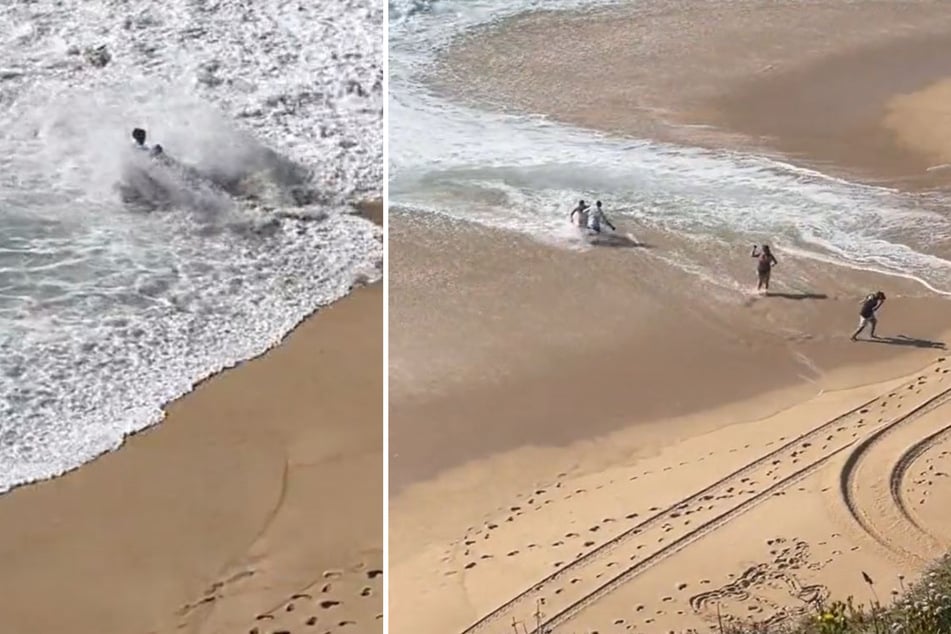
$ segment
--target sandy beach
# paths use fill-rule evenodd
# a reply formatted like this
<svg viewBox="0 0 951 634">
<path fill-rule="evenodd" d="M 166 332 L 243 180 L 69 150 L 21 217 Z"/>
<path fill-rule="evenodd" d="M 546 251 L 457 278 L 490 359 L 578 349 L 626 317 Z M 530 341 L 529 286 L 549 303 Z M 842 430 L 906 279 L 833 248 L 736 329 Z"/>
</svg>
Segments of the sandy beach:
<svg viewBox="0 0 951 634">
<path fill-rule="evenodd" d="M 390 625 L 393 632 L 595 632 L 709 631 L 718 619 L 774 624 L 793 619 L 827 598 L 888 599 L 916 578 L 928 561 L 946 550 L 948 448 L 948 366 L 943 348 L 951 339 L 951 304 L 911 281 L 783 256 L 773 297 L 723 296 L 697 278 L 648 255 L 691 247 L 678 236 L 625 225 L 646 246 L 569 252 L 519 235 L 446 218 L 390 212 Z M 951 28 L 939 3 L 868 3 L 846 14 L 843 4 L 818 2 L 808 8 L 748 3 L 714 10 L 717 20 L 702 20 L 703 8 L 624 16 L 625 8 L 580 14 L 540 12 L 501 22 L 451 46 L 432 82 L 480 107 L 540 113 L 571 124 L 631 136 L 766 153 L 862 182 L 885 183 L 912 192 L 940 184 L 948 118 L 943 61 Z M 876 342 L 851 343 L 859 297 L 878 287 L 889 293 Z M 747 258 L 724 263 L 728 275 L 753 275 Z"/>
<path fill-rule="evenodd" d="M 434 83 L 478 106 L 543 113 L 559 121 L 604 131 L 715 148 L 752 149 L 795 159 L 797 163 L 871 182 L 920 188 L 948 182 L 926 168 L 935 165 L 934 146 L 948 125 L 942 105 L 937 85 L 947 78 L 947 63 L 951 56 L 951 19 L 940 2 L 927 1 L 903 3 L 868 1 L 858 13 L 845 3 L 815 2 L 805 8 L 796 3 L 740 3 L 711 7 L 699 3 L 670 8 L 632 5 L 586 12 L 536 12 L 504 22 L 454 43 L 433 75 Z M 933 133 L 912 142 L 907 129 L 925 126 Z"/>
<path fill-rule="evenodd" d="M 165 422 L 129 439 L 124 446 L 62 477 L 17 489 L 0 498 L 0 515 L 5 573 L 0 581 L 0 602 L 7 632 L 186 632 L 197 633 L 337 631 L 382 632 L 382 375 L 382 285 L 356 289 L 350 296 L 314 314 L 271 351 L 201 383 L 194 391 L 168 407 Z M 379 203 L 363 210 L 381 216 Z"/>
</svg>

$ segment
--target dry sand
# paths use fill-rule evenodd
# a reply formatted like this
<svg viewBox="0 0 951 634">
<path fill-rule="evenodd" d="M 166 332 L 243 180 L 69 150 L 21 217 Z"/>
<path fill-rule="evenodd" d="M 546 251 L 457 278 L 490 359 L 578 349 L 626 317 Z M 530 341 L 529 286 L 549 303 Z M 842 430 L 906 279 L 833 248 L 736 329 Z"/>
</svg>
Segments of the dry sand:
<svg viewBox="0 0 951 634">
<path fill-rule="evenodd" d="M 886 600 L 948 546 L 951 444 L 947 433 L 950 366 L 936 347 L 950 338 L 951 305 L 899 280 L 785 259 L 776 274 L 808 281 L 788 297 L 703 302 L 703 285 L 633 250 L 596 249 L 570 256 L 518 236 L 433 218 L 421 220 L 390 214 L 390 628 L 396 634 L 422 632 L 531 632 L 539 622 L 562 633 L 707 630 L 718 618 L 775 622 L 794 617 L 811 601 L 831 596 Z M 435 81 L 477 103 L 548 114 L 563 121 L 609 131 L 720 146 L 763 148 L 833 172 L 910 187 L 942 184 L 927 168 L 945 160 L 948 112 L 942 62 L 951 42 L 947 8 L 937 2 L 863 3 L 861 12 L 837 2 L 814 2 L 809 7 L 741 2 L 702 17 L 703 8 L 626 17 L 617 10 L 579 16 L 540 13 L 497 25 L 449 50 L 447 66 Z M 877 286 L 890 294 L 880 327 L 886 343 L 849 343 L 857 297 Z M 673 236 L 645 236 L 662 249 Z M 892 54 L 903 63 L 882 64 Z"/>
<path fill-rule="evenodd" d="M 110 632 L 269 633 L 273 631 L 382 632 L 382 286 L 361 288 L 302 323 L 283 343 L 266 354 L 203 382 L 191 393 L 169 406 L 165 422 L 128 440 L 123 447 L 63 477 L 15 490 L 0 499 L 0 549 L 5 573 L 0 578 L 0 607 L 7 632 L 72 632 L 78 634 Z"/>
<path fill-rule="evenodd" d="M 598 632 L 707 630 L 715 620 L 718 603 L 724 619 L 779 621 L 802 613 L 814 599 L 853 594 L 860 602 L 873 598 L 860 573 L 869 573 L 883 599 L 910 581 L 928 559 L 941 553 L 948 543 L 946 512 L 949 495 L 942 483 L 951 469 L 948 420 L 948 362 L 940 361 L 904 379 L 826 393 L 763 420 L 748 422 L 731 406 L 707 410 L 702 419 L 728 426 L 707 434 L 699 433 L 645 455 L 640 431 L 635 428 L 574 445 L 569 450 L 524 448 L 445 473 L 441 478 L 408 491 L 390 513 L 403 519 L 391 519 L 391 626 L 394 631 L 463 631 L 488 616 L 475 631 L 504 632 L 516 621 L 534 629 L 536 611 L 541 607 L 542 621 L 562 632 Z M 399 609 L 412 597 L 413 610 Z M 692 424 L 687 420 L 671 420 L 672 425 Z"/>
</svg>

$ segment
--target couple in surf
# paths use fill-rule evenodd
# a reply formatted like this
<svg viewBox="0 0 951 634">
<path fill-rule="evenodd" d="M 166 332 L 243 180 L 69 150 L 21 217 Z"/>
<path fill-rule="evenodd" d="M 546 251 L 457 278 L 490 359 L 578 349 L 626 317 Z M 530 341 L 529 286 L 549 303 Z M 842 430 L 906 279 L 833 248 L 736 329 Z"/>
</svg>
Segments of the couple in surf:
<svg viewBox="0 0 951 634">
<path fill-rule="evenodd" d="M 134 161 L 126 166 L 122 180 L 117 186 L 123 201 L 150 210 L 184 206 L 196 208 L 216 210 L 227 204 L 228 195 L 213 180 L 194 167 L 182 163 L 168 155 L 160 144 L 148 145 L 146 129 L 137 127 L 132 130 L 133 152 L 148 157 L 143 161 Z"/>
<path fill-rule="evenodd" d="M 607 225 L 612 231 L 616 231 L 615 227 L 607 218 L 602 208 L 602 203 L 600 200 L 596 201 L 594 210 L 582 199 L 569 215 L 569 221 L 580 228 L 586 228 L 587 230 L 596 234 L 600 234 L 602 224 Z"/>
<path fill-rule="evenodd" d="M 160 143 L 150 147 L 146 142 L 147 134 L 145 130 L 141 128 L 134 128 L 132 132 L 132 137 L 134 141 L 134 148 L 140 151 L 147 152 L 151 158 L 155 158 L 160 157 L 167 158 Z"/>
<path fill-rule="evenodd" d="M 876 339 L 875 331 L 877 324 L 877 312 L 882 306 L 886 299 L 885 293 L 880 290 L 866 296 L 860 303 L 859 322 L 858 328 L 851 334 L 850 341 L 857 341 L 858 336 L 868 327 L 870 328 L 870 337 Z M 761 292 L 768 292 L 771 270 L 778 262 L 768 245 L 764 244 L 759 249 L 755 244 L 750 255 L 757 260 L 757 267 L 758 281 L 757 290 Z"/>
</svg>

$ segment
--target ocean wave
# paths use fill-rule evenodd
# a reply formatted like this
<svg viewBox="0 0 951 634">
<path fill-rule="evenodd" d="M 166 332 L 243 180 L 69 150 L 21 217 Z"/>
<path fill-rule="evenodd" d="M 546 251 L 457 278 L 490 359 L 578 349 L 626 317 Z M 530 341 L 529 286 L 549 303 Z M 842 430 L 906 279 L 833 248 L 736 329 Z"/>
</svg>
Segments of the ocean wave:
<svg viewBox="0 0 951 634">
<path fill-rule="evenodd" d="M 4 63 L 14 70 L 0 75 L 0 341 L 0 490 L 56 475 L 119 445 L 125 436 L 161 420 L 166 405 L 206 376 L 268 350 L 308 314 L 346 295 L 354 285 L 381 278 L 382 229 L 353 214 L 350 203 L 382 194 L 382 8 L 373 3 L 338 0 L 307 6 L 281 0 L 193 2 L 40 1 L 0 7 Z M 176 162 L 170 168 L 130 154 L 130 129 L 143 126 Z M 131 206 L 120 199 L 132 173 L 157 186 Z"/>
</svg>

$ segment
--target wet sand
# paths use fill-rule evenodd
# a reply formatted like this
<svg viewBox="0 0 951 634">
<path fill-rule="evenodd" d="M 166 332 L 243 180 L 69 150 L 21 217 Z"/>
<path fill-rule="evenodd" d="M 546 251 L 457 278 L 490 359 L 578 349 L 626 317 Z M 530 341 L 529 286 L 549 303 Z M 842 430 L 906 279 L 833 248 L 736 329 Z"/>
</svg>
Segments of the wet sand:
<svg viewBox="0 0 951 634">
<path fill-rule="evenodd" d="M 193 392 L 168 406 L 166 421 L 129 439 L 124 446 L 63 477 L 14 490 L 0 499 L 0 529 L 5 573 L 0 580 L 0 602 L 7 630 L 19 632 L 235 632 L 306 631 L 312 618 L 322 631 L 382 632 L 382 285 L 360 288 L 306 320 L 275 349 L 201 383 Z"/>
<path fill-rule="evenodd" d="M 753 1 L 715 8 L 698 4 L 672 9 L 631 6 L 582 13 L 540 12 L 508 20 L 475 36 L 461 39 L 448 50 L 433 80 L 445 90 L 477 104 L 549 115 L 556 120 L 609 132 L 717 148 L 728 147 L 778 154 L 825 172 L 913 189 L 947 184 L 946 174 L 925 171 L 934 161 L 922 143 L 902 142 L 895 126 L 917 125 L 930 130 L 947 128 L 945 102 L 933 90 L 925 99 L 932 107 L 918 107 L 913 116 L 894 115 L 894 98 L 922 91 L 947 78 L 951 52 L 951 17 L 940 2 L 866 2 L 860 12 L 841 2 L 769 3 Z"/>
<path fill-rule="evenodd" d="M 849 595 L 869 599 L 861 572 L 871 574 L 884 601 L 942 549 L 949 497 L 939 485 L 948 469 L 946 425 L 950 303 L 904 281 L 785 257 L 774 275 L 777 297 L 708 297 L 706 285 L 633 248 L 567 253 L 512 234 L 433 217 L 390 214 L 390 627 L 395 634 L 423 631 L 500 632 L 543 625 L 560 631 L 649 632 L 709 627 L 718 617 L 774 623 L 796 616 L 804 601 Z M 951 50 L 951 22 L 940 3 L 868 3 L 846 14 L 843 3 L 817 2 L 808 6 L 751 4 L 639 13 L 624 9 L 578 15 L 543 12 L 505 22 L 457 43 L 433 79 L 437 86 L 480 106 L 533 112 L 597 130 L 718 147 L 753 148 L 831 173 L 912 189 L 942 185 L 942 175 L 926 169 L 943 160 L 947 112 L 944 55 Z M 850 343 L 859 298 L 876 287 L 889 294 L 876 342 Z M 677 237 L 644 235 L 659 250 Z M 731 272 L 751 265 L 738 255 Z M 619 228 L 642 236 L 642 226 Z"/>
<path fill-rule="evenodd" d="M 888 397 L 896 379 L 930 366 L 950 339 L 951 306 L 942 299 L 907 296 L 891 285 L 894 301 L 882 313 L 878 342 L 850 342 L 857 292 L 882 280 L 856 273 L 814 270 L 815 293 L 698 306 L 690 300 L 703 286 L 628 250 L 603 249 L 571 255 L 524 238 L 448 220 L 414 219 L 391 211 L 390 366 L 390 622 L 394 632 L 460 631 L 581 555 L 610 542 L 620 531 L 669 507 L 692 504 L 651 521 L 656 540 L 679 537 L 692 513 L 705 513 L 695 524 L 716 520 L 740 501 L 749 519 L 703 533 L 690 548 L 657 554 L 665 566 L 634 575 L 639 586 L 623 586 L 589 618 L 572 624 L 585 630 L 622 631 L 637 620 L 641 632 L 695 626 L 712 616 L 709 597 L 694 611 L 689 602 L 695 594 L 725 586 L 755 563 L 774 576 L 747 601 L 734 586 L 728 615 L 775 616 L 766 606 L 795 603 L 795 597 L 775 593 L 776 579 L 798 575 L 773 561 L 788 545 L 804 563 L 796 581 L 838 593 L 862 590 L 854 565 L 895 582 L 898 569 L 911 580 L 922 561 L 871 543 L 866 532 L 851 530 L 834 481 L 857 442 L 885 424 L 907 425 L 902 415 L 915 405 Z M 774 484 L 773 460 L 761 457 L 803 432 L 816 437 L 805 449 L 836 449 L 801 483 L 781 484 L 776 502 L 764 494 L 748 505 L 738 492 L 752 482 Z M 511 615 L 528 622 L 540 595 L 554 608 L 567 588 L 592 590 L 607 577 L 599 570 L 583 578 L 572 572 L 513 612 L 498 617 L 489 632 L 511 629 Z M 754 461 L 757 475 L 722 487 L 715 508 L 703 510 L 691 495 Z M 829 423 L 859 404 L 879 397 L 883 413 L 871 421 L 852 416 L 852 427 Z M 907 480 L 912 494 L 934 494 L 931 513 L 946 501 L 939 490 Z M 925 370 L 935 390 L 946 390 L 945 365 Z M 923 428 L 912 419 L 914 433 L 927 437 L 948 407 L 944 404 Z M 631 546 L 628 563 L 656 546 L 642 539 Z M 736 557 L 723 559 L 724 540 L 734 540 Z M 915 380 L 902 397 L 920 399 Z M 905 543 L 913 532 L 904 529 L 891 538 Z M 804 459 L 787 449 L 787 466 Z M 832 533 L 850 536 L 832 548 Z M 599 565 L 621 566 L 614 556 Z"/>
</svg>

